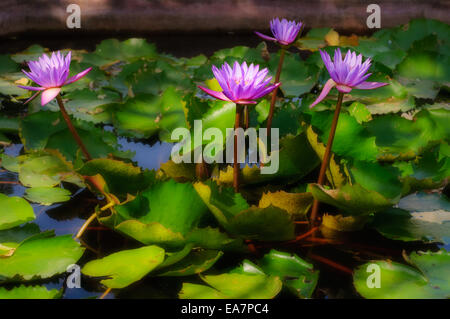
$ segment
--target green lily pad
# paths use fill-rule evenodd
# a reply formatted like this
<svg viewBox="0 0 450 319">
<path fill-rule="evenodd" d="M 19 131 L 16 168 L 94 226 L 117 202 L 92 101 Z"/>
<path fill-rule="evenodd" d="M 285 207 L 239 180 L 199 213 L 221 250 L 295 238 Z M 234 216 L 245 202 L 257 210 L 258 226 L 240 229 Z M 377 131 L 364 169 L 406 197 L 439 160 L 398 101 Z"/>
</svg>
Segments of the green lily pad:
<svg viewBox="0 0 450 319">
<path fill-rule="evenodd" d="M 157 246 L 147 246 L 135 249 L 125 250 L 109 255 L 101 259 L 90 261 L 81 270 L 83 274 L 93 277 L 109 277 L 109 279 L 104 279 L 100 282 L 109 288 L 124 288 L 141 279 L 163 262 L 164 258 L 164 249 Z"/>
<path fill-rule="evenodd" d="M 129 194 L 135 194 L 147 188 L 151 184 L 153 183 L 153 173 L 146 171 L 143 172 L 139 167 L 136 167 L 129 163 L 113 159 L 94 159 L 87 162 L 78 170 L 78 173 L 84 176 L 93 176 L 99 174 L 105 179 L 109 191 L 117 196 Z"/>
<path fill-rule="evenodd" d="M 282 283 L 279 277 L 275 276 L 239 274 L 223 274 L 221 275 L 211 275 L 201 277 L 209 286 L 186 283 L 184 283 L 179 295 L 180 299 L 264 299 L 270 299 L 275 297 L 280 291 L 282 287 Z"/>
<path fill-rule="evenodd" d="M 287 52 L 285 57 L 281 74 L 280 81 L 282 84 L 280 88 L 285 96 L 299 96 L 310 91 L 316 82 L 319 74 L 319 68 L 314 65 L 305 63 L 298 55 L 294 55 Z M 279 55 L 273 55 L 269 63 L 269 67 L 272 73 L 275 74 L 278 66 L 279 59 Z"/>
<path fill-rule="evenodd" d="M 73 183 L 82 187 L 83 182 L 79 176 L 74 171 L 70 164 L 63 159 L 58 153 L 51 154 L 47 153 L 43 153 L 41 154 L 26 156 L 20 159 L 19 174 L 19 180 L 24 186 L 31 187 L 52 187 L 58 185 L 61 181 L 65 181 Z"/>
<path fill-rule="evenodd" d="M 273 206 L 271 206 L 264 208 L 252 207 L 239 213 L 230 220 L 228 226 L 228 231 L 237 236 L 247 239 L 251 239 L 263 241 L 277 241 L 290 240 L 295 237 L 294 231 L 295 227 L 292 216 L 287 211 Z"/>
<path fill-rule="evenodd" d="M 39 233 L 40 233 L 40 229 L 38 225 L 34 223 L 28 223 L 23 225 L 8 229 L 0 231 L 0 244 L 5 243 L 19 243 L 28 238 Z"/>
<path fill-rule="evenodd" d="M 18 197 L 9 197 L 3 194 L 0 194 L 0 207 L 2 207 L 2 214 L 0 214 L 0 230 L 9 229 L 32 220 L 35 219 L 35 215 L 33 209 L 29 203 L 22 198 Z"/>
<path fill-rule="evenodd" d="M 151 95 L 139 95 L 134 98 L 128 100 L 124 103 L 115 105 L 116 110 L 113 115 L 113 124 L 126 135 L 137 137 L 150 137 L 158 133 L 165 134 L 167 139 L 170 140 L 170 134 L 174 128 L 185 127 L 185 120 L 183 108 L 183 103 L 181 95 L 176 91 L 174 87 L 168 87 L 161 96 Z"/>
<path fill-rule="evenodd" d="M 272 150 L 271 155 L 274 159 L 278 155 L 278 170 L 271 174 L 262 174 L 260 168 L 255 165 L 251 167 L 247 165 L 241 169 L 241 179 L 240 181 L 242 185 L 252 185 L 270 182 L 283 184 L 296 182 L 309 173 L 319 165 L 319 159 L 309 143 L 305 133 L 296 136 L 288 135 L 280 139 L 279 146 L 279 150 Z M 233 168 L 229 165 L 226 170 L 221 170 L 218 177 L 212 178 L 220 184 L 231 186 L 233 182 Z M 274 165 L 272 160 L 264 166 Z M 277 168 L 274 166 L 273 169 Z"/>
<path fill-rule="evenodd" d="M 202 201 L 190 183 L 178 183 L 172 180 L 157 183 L 142 193 L 138 198 L 142 204 L 142 208 L 136 209 L 136 200 L 122 206 L 116 208 L 119 214 L 124 217 L 134 217 L 144 223 L 148 223 L 157 222 L 177 233 L 186 234 L 198 224 L 199 220 L 207 210 L 207 208 Z"/>
<path fill-rule="evenodd" d="M 263 193 L 258 206 L 262 208 L 265 208 L 271 205 L 285 210 L 297 218 L 305 217 L 310 208 L 312 204 L 313 198 L 310 193 L 290 193 L 282 191 L 272 192 Z"/>
<path fill-rule="evenodd" d="M 354 162 L 349 169 L 351 175 L 354 181 L 369 191 L 374 191 L 390 199 L 399 199 L 403 189 L 403 186 L 399 179 L 399 170 L 389 165 L 381 165 L 376 162 L 370 162 L 354 161 Z"/>
<path fill-rule="evenodd" d="M 61 112 L 39 111 L 39 112 L 31 114 L 22 120 L 20 127 L 20 136 L 26 150 L 56 149 L 68 160 L 72 161 L 77 158 L 77 154 L 79 148 L 60 113 Z M 93 123 L 79 120 L 75 121 L 72 121 L 89 153 L 95 158 L 104 158 L 111 154 L 122 157 L 130 157 L 130 154 L 123 153 L 118 150 L 117 137 L 114 133 L 106 131 L 101 128 L 95 127 Z"/>
<path fill-rule="evenodd" d="M 120 60 L 127 61 L 144 57 L 147 58 L 154 58 L 157 56 L 156 49 L 154 45 L 149 43 L 144 39 L 136 38 L 131 38 L 122 42 L 116 39 L 108 39 L 104 40 L 96 47 L 95 54 L 105 60 L 99 60 L 102 62 L 100 65 L 108 61 Z M 86 60 L 86 57 L 83 59 Z"/>
<path fill-rule="evenodd" d="M 402 198 L 398 204 L 398 208 L 389 209 L 376 215 L 372 225 L 375 229 L 385 236 L 392 239 L 407 241 L 414 241 L 421 240 L 426 242 L 435 241 L 449 243 L 450 235 L 450 202 L 445 195 L 420 193 L 416 193 Z"/>
<path fill-rule="evenodd" d="M 212 267 L 215 263 L 223 254 L 221 251 L 207 250 L 202 250 L 198 251 L 193 251 L 179 262 L 169 267 L 164 269 L 165 270 L 161 273 L 157 276 L 187 276 L 201 273 L 207 270 Z"/>
<path fill-rule="evenodd" d="M 69 265 L 76 263 L 85 250 L 69 235 L 54 237 L 52 232 L 46 232 L 34 236 L 25 240 L 18 246 L 10 257 L 0 258 L 0 277 L 4 280 L 30 280 L 38 278 L 49 278 L 57 274 L 64 273 Z"/>
<path fill-rule="evenodd" d="M 61 297 L 62 293 L 60 290 L 54 289 L 49 290 L 44 286 L 27 286 L 21 285 L 21 286 L 10 289 L 9 290 L 0 286 L 0 299 L 57 299 Z"/>
<path fill-rule="evenodd" d="M 354 273 L 354 284 L 357 291 L 365 298 L 382 299 L 436 299 L 440 298 L 445 299 L 450 297 L 450 287 L 448 279 L 450 274 L 450 254 L 444 250 L 437 252 L 425 252 L 413 253 L 409 256 L 409 260 L 413 267 L 390 261 L 374 261 L 363 265 L 357 268 Z M 370 288 L 374 281 L 371 276 L 377 275 L 367 267 L 371 265 L 379 266 L 379 276 L 380 274 L 379 288 L 374 287 Z"/>
<path fill-rule="evenodd" d="M 101 219 L 101 222 L 145 244 L 155 244 L 173 247 L 179 247 L 189 243 L 208 249 L 221 249 L 242 250 L 242 241 L 237 239 L 232 239 L 214 227 L 197 228 L 208 209 L 190 183 L 178 183 L 172 180 L 158 182 L 133 200 L 122 205 L 114 207 L 118 213 Z M 170 198 L 170 201 L 162 201 L 161 198 Z"/>
<path fill-rule="evenodd" d="M 43 205 L 50 205 L 54 203 L 64 202 L 70 200 L 71 193 L 69 190 L 57 187 L 33 187 L 27 189 L 24 198 L 32 202 L 39 203 Z"/>
<path fill-rule="evenodd" d="M 294 238 L 294 231 L 293 216 L 285 210 L 275 207 L 271 205 L 264 208 L 249 205 L 239 193 L 234 193 L 233 188 L 222 188 L 220 191 L 218 187 L 213 181 L 206 184 L 196 183 L 194 186 L 200 196 L 207 206 L 217 219 L 227 231 L 241 238 L 250 239 L 255 239 L 265 241 L 287 240 Z"/>
<path fill-rule="evenodd" d="M 395 204 L 395 201 L 386 198 L 378 192 L 368 190 L 357 184 L 351 185 L 347 184 L 338 189 L 327 189 L 317 184 L 309 184 L 308 189 L 313 195 L 315 199 L 328 204 L 334 206 L 351 215 L 368 215 L 385 209 Z"/>
<path fill-rule="evenodd" d="M 319 272 L 314 270 L 313 266 L 296 255 L 282 252 L 273 249 L 258 262 L 259 267 L 268 275 L 273 275 L 280 276 L 283 282 L 283 285 L 287 287 L 289 291 L 290 291 L 300 298 L 310 298 L 316 287 L 319 275 Z"/>
<path fill-rule="evenodd" d="M 70 99 L 65 104 L 68 113 L 74 116 L 74 118 L 96 123 L 111 123 L 111 115 L 108 111 L 112 104 L 120 101 L 120 97 L 119 93 L 109 90 L 102 90 L 95 92 L 89 89 L 84 89 L 80 90 L 72 91 L 64 95 L 64 99 Z"/>
<path fill-rule="evenodd" d="M 368 121 L 372 120 L 372 116 L 370 112 L 365 105 L 359 102 L 353 102 L 349 107 L 349 114 L 353 116 L 357 121 L 360 124 L 364 122 L 368 122 Z"/>
</svg>

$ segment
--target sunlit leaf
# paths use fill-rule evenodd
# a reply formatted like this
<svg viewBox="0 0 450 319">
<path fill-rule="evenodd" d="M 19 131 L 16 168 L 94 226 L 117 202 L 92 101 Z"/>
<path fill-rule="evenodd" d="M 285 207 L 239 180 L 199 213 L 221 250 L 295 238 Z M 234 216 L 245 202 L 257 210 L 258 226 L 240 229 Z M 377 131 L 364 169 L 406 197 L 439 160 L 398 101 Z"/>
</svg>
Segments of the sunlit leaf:
<svg viewBox="0 0 450 319">
<path fill-rule="evenodd" d="M 62 293 L 60 290 L 54 289 L 49 290 L 44 286 L 26 286 L 22 285 L 11 289 L 7 289 L 0 286 L 0 299 L 56 299 L 61 297 Z"/>
<path fill-rule="evenodd" d="M 448 279 L 450 272 L 450 254 L 444 250 L 437 252 L 425 252 L 413 253 L 409 256 L 409 260 L 413 267 L 391 261 L 373 261 L 357 268 L 354 274 L 354 284 L 357 291 L 365 298 L 382 299 L 442 299 L 450 297 L 450 287 Z M 378 274 L 380 279 L 379 288 L 372 288 L 367 283 L 374 284 L 374 268 L 368 271 L 370 264 L 378 266 L 380 270 Z"/>
<path fill-rule="evenodd" d="M 9 197 L 3 194 L 0 194 L 0 207 L 2 208 L 2 212 L 0 215 L 0 230 L 9 229 L 32 220 L 36 218 L 35 217 L 32 206 L 22 198 L 18 197 Z"/>
<path fill-rule="evenodd" d="M 123 288 L 141 279 L 163 262 L 164 258 L 164 249 L 157 246 L 148 246 L 135 249 L 125 250 L 109 255 L 101 259 L 94 260 L 87 263 L 81 270 L 83 274 L 93 277 L 109 277 L 100 281 L 100 282 L 109 288 Z"/>
</svg>

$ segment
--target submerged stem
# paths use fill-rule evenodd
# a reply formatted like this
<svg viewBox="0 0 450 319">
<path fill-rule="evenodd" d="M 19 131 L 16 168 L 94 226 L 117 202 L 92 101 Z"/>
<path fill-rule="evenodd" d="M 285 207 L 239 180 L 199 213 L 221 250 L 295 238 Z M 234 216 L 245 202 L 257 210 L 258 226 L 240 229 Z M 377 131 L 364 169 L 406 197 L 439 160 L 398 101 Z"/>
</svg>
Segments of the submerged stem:
<svg viewBox="0 0 450 319">
<path fill-rule="evenodd" d="M 233 185 L 235 193 L 239 192 L 239 172 L 238 153 L 237 155 L 238 149 L 238 133 L 237 129 L 241 127 L 241 117 L 243 109 L 243 105 L 240 104 L 236 104 L 235 128 L 234 137 L 234 152 L 233 173 Z"/>
<path fill-rule="evenodd" d="M 109 288 L 98 298 L 100 299 L 104 299 L 104 297 L 105 297 L 109 294 L 112 289 L 113 288 Z"/>
<path fill-rule="evenodd" d="M 64 104 L 60 95 L 59 93 L 56 98 L 61 112 L 66 123 L 70 131 L 76 142 L 81 149 L 84 155 L 87 160 L 91 160 L 92 158 L 87 150 L 80 137 L 78 133 L 73 125 L 67 112 L 64 106 Z"/>
<path fill-rule="evenodd" d="M 248 105 L 245 105 L 244 108 L 244 127 L 246 131 L 249 127 L 249 110 Z"/>
<path fill-rule="evenodd" d="M 330 131 L 328 139 L 324 156 L 322 162 L 317 183 L 317 184 L 321 185 L 324 183 L 326 172 L 330 158 L 331 151 L 332 145 L 334 138 L 339 116 L 343 98 L 343 93 L 339 91 L 338 99 Z M 316 224 L 318 217 L 319 201 L 315 199 L 313 203 L 310 219 L 310 225 L 312 228 Z"/>
<path fill-rule="evenodd" d="M 270 109 L 267 122 L 267 135 L 270 136 L 270 133 L 272 124 L 272 120 L 274 112 L 274 107 L 278 90 L 278 86 L 273 90 L 272 95 L 272 97 L 270 107 Z M 285 54 L 286 50 L 285 48 L 281 48 L 279 64 L 278 65 L 277 72 L 275 78 L 275 83 L 278 83 L 280 79 L 281 72 Z"/>
</svg>

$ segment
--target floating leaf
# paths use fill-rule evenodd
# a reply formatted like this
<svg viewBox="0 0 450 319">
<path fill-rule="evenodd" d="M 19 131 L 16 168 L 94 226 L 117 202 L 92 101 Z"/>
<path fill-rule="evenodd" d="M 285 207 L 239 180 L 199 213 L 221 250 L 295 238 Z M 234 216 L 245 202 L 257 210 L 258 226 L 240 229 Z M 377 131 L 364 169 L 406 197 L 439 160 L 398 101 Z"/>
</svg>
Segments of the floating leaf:
<svg viewBox="0 0 450 319">
<path fill-rule="evenodd" d="M 241 212 L 229 221 L 228 231 L 243 238 L 264 241 L 280 241 L 293 239 L 295 237 L 294 232 L 295 225 L 294 227 L 292 216 L 286 211 L 276 207 L 270 206 L 266 208 L 261 208 L 253 207 Z"/>
<path fill-rule="evenodd" d="M 312 204 L 313 199 L 311 193 L 289 193 L 282 191 L 274 192 L 263 193 L 259 203 L 259 207 L 265 208 L 271 205 L 285 210 L 289 213 L 297 217 L 301 217 L 305 218 L 308 211 Z"/>
<path fill-rule="evenodd" d="M 71 235 L 52 237 L 52 231 L 34 236 L 23 241 L 15 250 L 11 257 L 4 258 L 0 258 L 0 278 L 12 280 L 29 280 L 37 278 L 48 278 L 60 273 L 64 273 L 69 265 L 75 264 L 82 255 L 84 250 L 79 244 L 71 238 Z"/>
<path fill-rule="evenodd" d="M 437 252 L 426 252 L 412 253 L 409 257 L 410 263 L 416 268 L 395 262 L 389 261 L 374 261 L 363 265 L 357 268 L 354 273 L 354 284 L 357 291 L 365 298 L 384 299 L 435 299 L 440 298 L 444 299 L 450 297 L 450 287 L 448 279 L 450 275 L 450 254 L 444 250 Z M 369 287 L 369 284 L 374 284 L 374 268 L 368 268 L 371 264 L 379 267 L 380 284 L 379 288 Z"/>
<path fill-rule="evenodd" d="M 279 151 L 272 150 L 272 158 L 276 158 L 277 154 L 279 166 L 277 172 L 270 174 L 261 174 L 260 168 L 256 166 L 245 166 L 241 171 L 241 185 L 248 185 L 258 184 L 271 181 L 273 183 L 278 182 L 284 184 L 288 182 L 292 183 L 300 179 L 308 174 L 319 164 L 319 160 L 314 151 L 311 147 L 305 133 L 296 136 L 288 135 L 280 139 L 279 146 Z M 214 178 L 219 184 L 232 185 L 233 179 L 233 171 L 231 165 L 224 171 L 220 171 L 218 178 Z M 268 167 L 274 165 L 275 170 L 276 164 L 271 161 L 264 166 Z"/>
<path fill-rule="evenodd" d="M 174 87 L 168 87 L 161 96 L 149 95 L 139 95 L 132 99 L 128 99 L 124 104 L 118 104 L 115 106 L 116 110 L 114 113 L 113 120 L 114 125 L 125 134 L 136 137 L 150 137 L 158 133 L 170 134 L 176 128 L 181 127 L 185 127 L 185 120 L 183 108 L 183 102 L 180 93 L 176 91 Z"/>
<path fill-rule="evenodd" d="M 19 197 L 9 197 L 3 194 L 0 194 L 0 207 L 2 207 L 2 212 L 0 215 L 0 230 L 9 229 L 32 220 L 35 219 L 34 211 L 30 204 L 23 199 Z"/>
<path fill-rule="evenodd" d="M 61 297 L 62 293 L 60 290 L 54 289 L 49 290 L 44 286 L 27 286 L 21 285 L 21 286 L 10 289 L 9 290 L 0 286 L 0 299 L 57 299 Z"/>
<path fill-rule="evenodd" d="M 70 164 L 68 163 L 57 153 L 53 154 L 43 153 L 42 155 L 32 156 L 27 156 L 19 160 L 22 162 L 19 167 L 19 180 L 24 186 L 31 187 L 52 187 L 58 185 L 61 181 L 65 181 L 73 183 L 77 185 L 83 185 L 83 181 L 81 179 L 73 170 Z"/>
<path fill-rule="evenodd" d="M 150 58 L 156 57 L 156 49 L 154 45 L 149 43 L 144 39 L 136 38 L 132 38 L 121 42 L 116 39 L 108 39 L 104 40 L 96 47 L 95 54 L 104 59 L 105 59 L 102 63 L 103 65 L 106 61 L 123 60 L 131 60 L 143 57 Z M 86 57 L 83 59 L 86 60 Z"/>
<path fill-rule="evenodd" d="M 23 143 L 26 150 L 31 150 L 56 149 L 66 158 L 71 161 L 77 158 L 77 154 L 79 147 L 73 138 L 64 120 L 59 112 L 39 111 L 39 112 L 31 114 L 22 120 L 20 127 L 20 135 Z M 107 132 L 101 128 L 95 127 L 93 123 L 86 122 L 81 120 L 75 121 L 72 120 L 82 140 L 91 156 L 95 158 L 107 157 L 111 154 L 119 156 L 126 157 L 127 154 L 118 151 L 117 137 L 111 132 Z"/>
<path fill-rule="evenodd" d="M 347 184 L 338 189 L 333 189 L 329 190 L 317 184 L 309 184 L 308 189 L 313 195 L 315 199 L 319 200 L 321 202 L 329 204 L 338 208 L 352 215 L 368 215 L 375 212 L 383 210 L 393 205 L 395 202 L 386 198 L 377 192 L 367 190 L 358 184 L 351 185 Z"/>
<path fill-rule="evenodd" d="M 362 230 L 364 226 L 368 220 L 367 216 L 352 216 L 334 215 L 324 214 L 322 218 L 322 226 L 334 231 L 345 232 Z M 324 231 L 322 228 L 322 234 Z M 380 214 L 382 213 L 377 213 Z"/>
<path fill-rule="evenodd" d="M 307 64 L 297 55 L 293 55 L 288 52 L 285 57 L 281 74 L 280 81 L 282 84 L 280 88 L 283 92 L 285 96 L 299 96 L 310 91 L 317 81 L 319 69 L 315 65 Z M 275 74 L 278 66 L 279 59 L 279 55 L 274 55 L 268 64 L 272 74 Z"/>
<path fill-rule="evenodd" d="M 313 266 L 296 255 L 282 252 L 273 249 L 261 259 L 258 264 L 265 274 L 270 275 L 280 276 L 283 282 L 283 285 L 287 287 L 290 291 L 300 298 L 310 298 L 315 289 L 318 280 L 319 272 L 314 270 Z"/>
<path fill-rule="evenodd" d="M 360 124 L 364 122 L 367 122 L 373 119 L 370 112 L 365 105 L 359 102 L 353 102 L 349 107 L 349 114 L 353 116 L 357 121 Z"/>
<path fill-rule="evenodd" d="M 91 176 L 99 174 L 104 178 L 108 186 L 110 192 L 116 195 L 136 194 L 136 193 L 145 189 L 153 182 L 153 174 L 147 171 L 143 171 L 138 167 L 133 166 L 131 163 L 126 163 L 118 160 L 110 159 L 94 159 L 87 162 L 79 169 L 78 173 L 85 176 Z"/>
<path fill-rule="evenodd" d="M 157 246 L 147 246 L 135 249 L 125 250 L 109 255 L 101 259 L 94 260 L 87 263 L 81 270 L 83 274 L 93 277 L 108 277 L 111 279 L 104 279 L 100 282 L 109 288 L 124 288 L 141 279 L 163 262 L 164 258 L 164 250 Z"/>
<path fill-rule="evenodd" d="M 209 286 L 186 283 L 184 283 L 182 289 L 179 294 L 180 299 L 265 299 L 270 299 L 275 297 L 280 291 L 282 287 L 282 283 L 279 277 L 262 275 L 232 274 L 221 274 L 223 275 L 207 276 L 201 277 Z"/>
<path fill-rule="evenodd" d="M 43 205 L 50 205 L 54 203 L 63 202 L 70 200 L 71 193 L 69 190 L 57 187 L 33 187 L 27 189 L 24 198 L 32 202 L 39 203 Z"/>
<path fill-rule="evenodd" d="M 207 270 L 214 265 L 214 263 L 224 254 L 220 251 L 208 250 L 201 250 L 199 251 L 192 251 L 188 256 L 184 258 L 179 262 L 168 268 L 165 268 L 161 274 L 158 274 L 158 276 L 187 276 L 191 275 L 198 274 Z"/>
</svg>

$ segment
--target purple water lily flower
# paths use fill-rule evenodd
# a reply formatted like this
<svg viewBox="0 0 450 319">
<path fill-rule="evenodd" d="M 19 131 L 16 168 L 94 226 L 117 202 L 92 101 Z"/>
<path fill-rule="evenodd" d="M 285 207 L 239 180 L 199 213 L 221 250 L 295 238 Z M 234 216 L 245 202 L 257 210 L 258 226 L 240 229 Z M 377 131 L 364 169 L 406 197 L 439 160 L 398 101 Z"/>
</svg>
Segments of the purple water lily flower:
<svg viewBox="0 0 450 319">
<path fill-rule="evenodd" d="M 30 61 L 28 64 L 31 72 L 22 71 L 26 76 L 39 85 L 39 87 L 27 86 L 18 86 L 21 88 L 33 91 L 38 91 L 24 103 L 27 103 L 35 98 L 38 94 L 42 92 L 41 101 L 42 106 L 44 106 L 56 97 L 61 92 L 61 87 L 79 80 L 83 77 L 92 69 L 91 67 L 83 71 L 72 77 L 68 78 L 71 59 L 71 51 L 65 56 L 58 51 L 57 53 L 53 52 L 50 58 L 44 53 L 37 61 Z"/>
<path fill-rule="evenodd" d="M 275 18 L 270 21 L 270 26 L 272 33 L 274 37 L 267 36 L 259 32 L 255 32 L 258 36 L 265 40 L 277 42 L 282 45 L 288 45 L 295 41 L 300 31 L 302 26 L 302 22 L 297 22 L 293 20 L 289 21 L 285 19 L 280 20 L 279 18 Z"/>
<path fill-rule="evenodd" d="M 282 83 L 270 84 L 272 77 L 268 76 L 268 69 L 266 68 L 259 70 L 259 65 L 251 64 L 249 67 L 245 61 L 240 65 L 236 60 L 232 69 L 226 61 L 219 70 L 216 66 L 212 66 L 212 71 L 219 84 L 223 91 L 220 92 L 211 90 L 201 86 L 197 86 L 210 95 L 218 99 L 226 101 L 231 101 L 237 104 L 257 104 L 255 100 L 264 96 L 271 92 Z"/>
<path fill-rule="evenodd" d="M 343 61 L 340 49 L 335 49 L 334 60 L 332 62 L 330 56 L 327 52 L 320 50 L 321 57 L 330 75 L 331 79 L 328 80 L 324 86 L 322 91 L 318 98 L 311 104 L 310 109 L 324 99 L 332 88 L 335 86 L 339 92 L 348 93 L 353 89 L 375 89 L 389 84 L 390 83 L 376 82 L 367 82 L 366 80 L 372 73 L 366 74 L 371 65 L 371 60 L 369 57 L 363 64 L 361 53 L 357 56 L 355 52 L 348 51 Z"/>
</svg>

